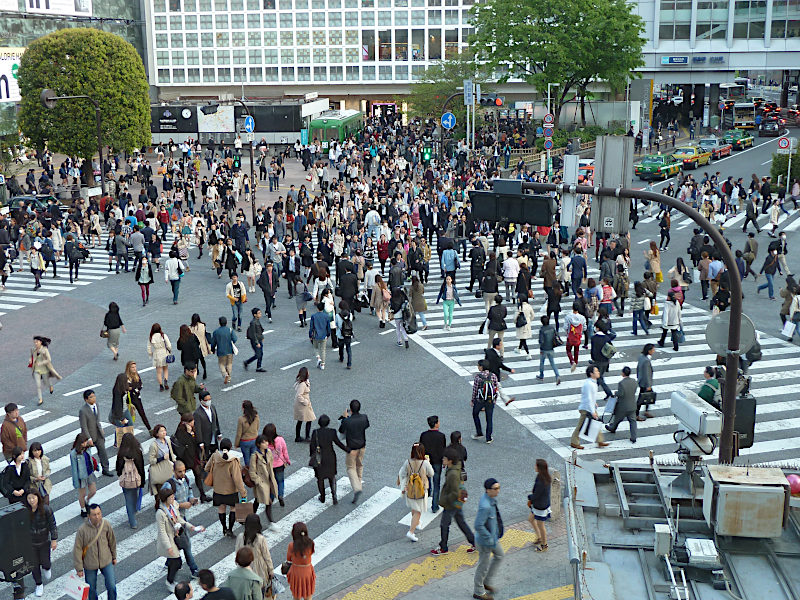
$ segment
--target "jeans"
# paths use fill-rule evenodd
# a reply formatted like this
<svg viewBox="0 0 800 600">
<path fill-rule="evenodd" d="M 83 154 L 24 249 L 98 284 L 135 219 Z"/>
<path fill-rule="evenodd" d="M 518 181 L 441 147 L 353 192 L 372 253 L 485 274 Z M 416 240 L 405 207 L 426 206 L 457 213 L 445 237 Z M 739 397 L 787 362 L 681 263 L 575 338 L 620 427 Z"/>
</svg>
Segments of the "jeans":
<svg viewBox="0 0 800 600">
<path fill-rule="evenodd" d="M 633 311 L 632 323 L 633 331 L 633 335 L 637 335 L 637 325 L 640 324 L 646 335 L 648 331 L 647 321 L 645 317 L 645 313 L 644 309 Z"/>
<path fill-rule="evenodd" d="M 427 320 L 424 312 L 419 312 L 415 314 L 418 316 L 422 323 L 423 327 L 427 327 Z M 451 313 L 452 315 L 452 310 Z"/>
<path fill-rule="evenodd" d="M 607 384 L 604 379 L 604 374 L 609 371 L 609 362 L 601 363 L 595 362 L 594 364 L 598 369 L 600 373 L 600 376 L 597 381 L 597 385 L 601 387 L 605 393 L 607 397 L 613 396 L 613 393 Z"/>
<path fill-rule="evenodd" d="M 251 340 L 251 346 L 255 355 L 244 361 L 245 365 L 248 365 L 255 361 L 259 370 L 262 366 L 263 354 L 263 342 L 255 342 Z"/>
<path fill-rule="evenodd" d="M 442 515 L 440 524 L 441 538 L 439 545 L 440 549 L 444 551 L 448 551 L 448 542 L 450 525 L 452 520 L 454 519 L 458 527 L 464 534 L 468 542 L 472 546 L 476 545 L 474 535 L 465 521 L 461 509 L 445 509 Z"/>
<path fill-rule="evenodd" d="M 475 401 L 472 408 L 472 415 L 476 430 L 476 434 L 479 436 L 483 435 L 480 417 L 481 410 L 484 410 L 486 419 L 486 437 L 487 441 L 491 440 L 493 427 L 492 419 L 494 406 L 494 402 L 485 402 Z"/>
<path fill-rule="evenodd" d="M 442 463 L 437 464 L 432 464 L 434 474 L 432 478 L 429 478 L 429 485 L 431 500 L 431 505 L 432 511 L 437 511 L 441 485 L 441 481 Z"/>
<path fill-rule="evenodd" d="M 762 284 L 758 286 L 757 291 L 761 291 L 763 289 L 768 288 L 769 297 L 770 299 L 774 298 L 774 286 L 773 282 L 774 278 L 774 274 L 765 273 L 766 279 L 766 283 Z"/>
<path fill-rule="evenodd" d="M 325 364 L 327 345 L 326 347 L 327 338 L 320 339 L 322 340 L 314 339 L 312 340 L 312 344 L 317 358 L 323 366 Z"/>
<path fill-rule="evenodd" d="M 241 322 L 242 302 L 239 300 L 231 305 L 232 314 L 232 318 L 231 327 L 241 327 Z"/>
<path fill-rule="evenodd" d="M 249 466 L 250 458 L 255 450 L 256 444 L 255 440 L 240 440 L 239 447 L 242 453 L 243 459 L 245 466 Z"/>
<path fill-rule="evenodd" d="M 486 584 L 492 585 L 493 578 L 500 564 L 504 557 L 504 552 L 501 545 L 498 541 L 493 547 L 477 545 L 479 556 L 478 563 L 474 577 L 474 594 L 480 595 L 484 593 Z"/>
<path fill-rule="evenodd" d="M 117 600 L 115 572 L 114 565 L 110 563 L 100 570 L 103 576 L 107 592 L 108 600 Z M 85 580 L 89 587 L 89 593 L 88 600 L 97 600 L 98 596 L 97 591 L 98 570 L 94 569 L 85 569 Z"/>
<path fill-rule="evenodd" d="M 179 291 L 180 285 L 181 280 L 180 279 L 170 280 L 170 283 L 173 295 L 173 302 L 176 303 L 178 302 Z"/>
<path fill-rule="evenodd" d="M 348 337 L 339 340 L 338 349 L 340 362 L 343 362 L 345 349 L 347 354 L 347 365 L 349 368 L 352 364 L 352 357 L 351 348 L 352 338 Z"/>
<path fill-rule="evenodd" d="M 283 466 L 278 467 L 274 467 L 273 470 L 278 488 L 278 497 L 283 499 L 285 486 L 284 476 L 285 466 L 281 465 Z"/>
<path fill-rule="evenodd" d="M 444 325 L 449 326 L 452 324 L 454 305 L 456 300 L 443 300 Z"/>
<path fill-rule="evenodd" d="M 542 378 L 544 377 L 544 371 L 545 359 L 548 359 L 557 379 L 560 377 L 559 372 L 556 366 L 555 361 L 554 354 L 554 350 L 540 350 L 540 366 L 539 377 Z"/>
<path fill-rule="evenodd" d="M 571 281 L 571 287 L 573 295 L 577 297 L 578 295 L 578 290 L 581 288 L 582 280 L 581 278 L 572 278 Z"/>
<path fill-rule="evenodd" d="M 401 344 L 403 342 L 408 342 L 408 335 L 405 329 L 403 322 L 402 317 L 399 316 L 394 319 L 398 344 Z"/>
<path fill-rule="evenodd" d="M 139 488 L 122 488 L 129 525 L 133 528 L 137 527 L 136 508 L 138 502 Z"/>
</svg>

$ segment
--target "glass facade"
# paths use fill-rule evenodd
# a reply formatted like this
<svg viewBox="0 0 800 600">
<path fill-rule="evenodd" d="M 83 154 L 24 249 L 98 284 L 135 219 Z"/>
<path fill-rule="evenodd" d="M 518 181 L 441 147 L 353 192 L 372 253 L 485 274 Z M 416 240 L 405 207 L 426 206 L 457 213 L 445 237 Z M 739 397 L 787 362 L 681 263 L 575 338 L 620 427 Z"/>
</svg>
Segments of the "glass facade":
<svg viewBox="0 0 800 600">
<path fill-rule="evenodd" d="M 156 70 L 155 82 L 159 85 L 185 85 L 192 82 L 246 84 L 314 81 L 346 84 L 361 81 L 374 81 L 407 83 L 421 77 L 425 67 L 432 62 L 456 56 L 466 45 L 470 32 L 468 11 L 473 0 L 145 0 L 150 3 L 154 46 L 151 50 Z M 198 48 L 190 63 L 187 48 Z M 202 69 L 185 69 L 192 64 L 201 65 Z"/>
</svg>

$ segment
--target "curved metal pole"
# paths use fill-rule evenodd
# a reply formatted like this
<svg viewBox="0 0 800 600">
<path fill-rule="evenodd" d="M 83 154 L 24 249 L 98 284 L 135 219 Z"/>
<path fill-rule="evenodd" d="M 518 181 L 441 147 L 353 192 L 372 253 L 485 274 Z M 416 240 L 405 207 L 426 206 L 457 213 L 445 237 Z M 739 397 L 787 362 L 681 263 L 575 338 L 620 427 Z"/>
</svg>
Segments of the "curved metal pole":
<svg viewBox="0 0 800 600">
<path fill-rule="evenodd" d="M 250 168 L 250 189 L 251 193 L 250 197 L 251 201 L 251 210 L 252 226 L 255 227 L 256 217 L 256 213 L 255 194 L 256 184 L 254 166 L 255 157 L 254 152 L 254 140 L 249 142 Z M 241 105 L 244 111 L 247 116 L 252 116 L 246 104 L 242 100 L 236 99 L 233 101 Z"/>
<path fill-rule="evenodd" d="M 732 464 L 734 456 L 734 429 L 736 392 L 739 364 L 740 327 L 742 316 L 742 285 L 734 255 L 720 232 L 696 210 L 680 201 L 660 193 L 622 188 L 612 188 L 562 184 L 523 182 L 522 188 L 538 192 L 552 192 L 585 194 L 647 200 L 660 203 L 675 209 L 689 217 L 703 229 L 713 241 L 729 273 L 730 303 L 730 321 L 728 335 L 728 347 L 726 359 L 726 369 L 725 388 L 723 400 L 723 423 L 719 449 L 719 463 Z"/>
</svg>

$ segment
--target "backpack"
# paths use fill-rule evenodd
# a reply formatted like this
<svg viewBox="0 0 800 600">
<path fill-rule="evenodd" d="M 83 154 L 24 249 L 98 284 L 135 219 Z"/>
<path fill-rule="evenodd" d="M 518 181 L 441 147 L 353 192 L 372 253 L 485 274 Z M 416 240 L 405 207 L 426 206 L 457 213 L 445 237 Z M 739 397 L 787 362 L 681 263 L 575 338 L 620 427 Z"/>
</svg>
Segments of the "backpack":
<svg viewBox="0 0 800 600">
<path fill-rule="evenodd" d="M 576 325 L 570 324 L 567 336 L 567 344 L 574 346 L 579 345 L 581 341 L 583 332 L 583 325 L 581 324 Z"/>
<path fill-rule="evenodd" d="M 70 255 L 69 256 L 70 260 L 75 261 L 79 261 L 83 259 L 83 254 L 78 244 L 74 244 L 70 251 Z"/>
<path fill-rule="evenodd" d="M 353 328 L 351 319 L 348 317 L 342 316 L 342 324 L 340 330 L 341 336 L 344 338 L 353 338 Z"/>
<path fill-rule="evenodd" d="M 406 494 L 409 499 L 415 500 L 424 499 L 425 495 L 425 490 L 424 483 L 420 474 L 423 462 L 421 463 L 418 471 L 412 472 L 408 477 L 406 485 Z"/>
<path fill-rule="evenodd" d="M 480 385 L 477 396 L 479 401 L 493 403 L 495 400 L 496 394 L 496 390 L 495 386 L 489 377 L 484 376 Z"/>
<path fill-rule="evenodd" d="M 125 463 L 121 474 L 118 481 L 120 486 L 125 489 L 132 489 L 141 487 L 141 476 L 132 458 L 125 458 Z"/>
</svg>

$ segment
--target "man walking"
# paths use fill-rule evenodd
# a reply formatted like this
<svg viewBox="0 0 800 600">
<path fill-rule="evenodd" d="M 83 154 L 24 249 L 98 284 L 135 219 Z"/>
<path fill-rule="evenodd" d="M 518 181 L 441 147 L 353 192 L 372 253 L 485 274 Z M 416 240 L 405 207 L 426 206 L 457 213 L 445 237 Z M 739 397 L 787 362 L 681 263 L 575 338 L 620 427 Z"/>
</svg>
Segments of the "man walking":
<svg viewBox="0 0 800 600">
<path fill-rule="evenodd" d="M 316 304 L 318 311 L 311 318 L 309 328 L 309 337 L 316 353 L 317 365 L 319 369 L 324 370 L 325 366 L 327 339 L 331 333 L 330 320 L 328 316 L 324 311 L 324 303 L 320 302 Z"/>
<path fill-rule="evenodd" d="M 581 401 L 579 407 L 580 418 L 578 423 L 572 434 L 570 443 L 571 447 L 581 450 L 585 448 L 579 442 L 579 434 L 584 425 L 585 421 L 589 418 L 598 419 L 597 410 L 597 400 L 598 386 L 597 382 L 600 377 L 600 371 L 595 365 L 589 365 L 586 370 L 586 379 L 583 384 L 581 394 Z M 609 444 L 603 441 L 602 433 L 598 433 L 597 442 L 598 446 L 604 447 Z"/>
<path fill-rule="evenodd" d="M 237 336 L 233 329 L 227 326 L 227 317 L 221 316 L 218 321 L 220 326 L 212 333 L 211 351 L 217 354 L 219 368 L 222 375 L 224 384 L 230 383 L 234 351 L 233 352 L 234 344 L 237 340 Z"/>
<path fill-rule="evenodd" d="M 630 377 L 631 373 L 630 367 L 624 366 L 622 370 L 622 378 L 618 385 L 616 405 L 613 412 L 613 417 L 610 423 L 605 426 L 606 430 L 611 433 L 615 433 L 618 426 L 622 420 L 627 420 L 629 424 L 630 434 L 630 441 L 635 444 L 637 437 L 636 400 L 637 382 Z"/>
<path fill-rule="evenodd" d="M 448 542 L 450 525 L 453 519 L 464 534 L 470 546 L 466 551 L 472 554 L 475 550 L 475 536 L 464 520 L 462 509 L 464 498 L 462 494 L 462 465 L 457 451 L 453 448 L 445 448 L 442 463 L 446 467 L 445 482 L 439 500 L 439 504 L 444 510 L 440 524 L 441 536 L 439 547 L 431 550 L 431 555 L 441 555 L 449 553 Z"/>
<path fill-rule="evenodd" d="M 427 418 L 429 430 L 424 432 L 420 435 L 420 442 L 424 447 L 430 463 L 434 471 L 434 476 L 429 479 L 429 487 L 431 499 L 431 512 L 437 512 L 439 509 L 439 495 L 441 479 L 442 463 L 442 459 L 447 443 L 447 439 L 445 435 L 439 431 L 440 424 L 439 417 L 434 415 Z"/>
<path fill-rule="evenodd" d="M 492 443 L 493 421 L 493 410 L 499 391 L 498 375 L 491 371 L 489 361 L 483 358 L 478 363 L 478 372 L 474 375 L 471 402 L 473 420 L 476 428 L 476 433 L 472 435 L 472 439 L 479 440 L 484 438 L 480 417 L 481 412 L 485 412 L 486 428 L 486 443 Z"/>
<path fill-rule="evenodd" d="M 262 368 L 264 331 L 260 321 L 262 314 L 261 310 L 257 307 L 252 309 L 252 313 L 253 317 L 245 335 L 249 341 L 254 352 L 254 356 L 244 361 L 244 367 L 246 371 L 250 363 L 256 361 L 257 367 L 256 372 L 262 373 L 267 371 Z"/>
<path fill-rule="evenodd" d="M 498 509 L 496 499 L 499 493 L 500 487 L 499 482 L 493 478 L 489 478 L 484 483 L 485 492 L 479 502 L 478 510 L 475 521 L 475 541 L 479 555 L 478 563 L 475 572 L 473 598 L 480 600 L 493 600 L 495 588 L 491 584 L 495 574 L 504 556 L 504 552 L 499 542 L 504 532 L 502 519 Z"/>
<path fill-rule="evenodd" d="M 257 281 L 257 285 L 262 289 L 264 296 L 266 307 L 266 313 L 268 317 L 269 323 L 273 323 L 271 311 L 275 303 L 275 297 L 279 284 L 279 276 L 275 271 L 272 262 L 267 262 L 265 269 L 263 269 Z"/>
<path fill-rule="evenodd" d="M 356 503 L 362 492 L 363 463 L 366 443 L 365 436 L 365 431 L 369 426 L 369 421 L 366 415 L 360 414 L 361 406 L 359 399 L 352 399 L 348 409 L 340 418 L 341 423 L 338 432 L 345 435 L 345 441 L 348 451 L 346 458 L 346 469 L 354 494 L 352 503 Z"/>
<path fill-rule="evenodd" d="M 204 388 L 196 384 L 197 366 L 193 363 L 186 363 L 184 366 L 184 372 L 174 383 L 170 392 L 171 397 L 176 403 L 176 408 L 179 415 L 186 413 L 193 413 L 197 405 L 195 394 L 202 392 Z"/>
<path fill-rule="evenodd" d="M 107 592 L 108 600 L 116 600 L 117 596 L 114 564 L 117 562 L 116 538 L 111 524 L 103 518 L 101 509 L 98 504 L 93 503 L 88 506 L 88 518 L 78 530 L 75 537 L 73 552 L 73 564 L 78 577 L 83 577 L 85 572 L 85 580 L 89 587 L 89 600 L 98 600 L 97 583 L 98 571 L 102 572 Z"/>
<path fill-rule="evenodd" d="M 85 403 L 79 410 L 79 421 L 82 433 L 86 435 L 89 439 L 89 445 L 95 447 L 101 464 L 103 475 L 111 477 L 116 475 L 109 468 L 109 461 L 105 446 L 105 438 L 98 412 L 96 401 L 96 393 L 92 390 L 85 390 L 83 393 Z"/>
<path fill-rule="evenodd" d="M 219 419 L 215 406 L 212 405 L 210 392 L 204 389 L 200 394 L 200 406 L 194 411 L 195 431 L 195 437 L 198 441 L 204 460 L 208 460 L 217 449 L 222 437 Z"/>
<path fill-rule="evenodd" d="M 231 277 L 231 281 L 226 285 L 226 295 L 231 305 L 232 313 L 232 322 L 231 327 L 236 327 L 237 331 L 241 331 L 241 316 L 242 304 L 247 301 L 245 286 L 238 281 L 238 276 L 235 272 Z"/>
</svg>

